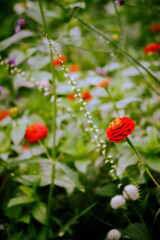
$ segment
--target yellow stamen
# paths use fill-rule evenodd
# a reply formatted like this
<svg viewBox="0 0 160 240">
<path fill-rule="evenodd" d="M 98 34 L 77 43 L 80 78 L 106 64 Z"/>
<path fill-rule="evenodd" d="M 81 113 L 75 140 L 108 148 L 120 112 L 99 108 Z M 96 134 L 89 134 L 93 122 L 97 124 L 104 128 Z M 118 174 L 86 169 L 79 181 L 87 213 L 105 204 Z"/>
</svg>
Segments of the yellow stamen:
<svg viewBox="0 0 160 240">
<path fill-rule="evenodd" d="M 110 123 L 109 128 L 114 128 L 118 127 L 121 123 L 121 122 L 120 118 L 118 118 L 116 119 Z"/>
</svg>

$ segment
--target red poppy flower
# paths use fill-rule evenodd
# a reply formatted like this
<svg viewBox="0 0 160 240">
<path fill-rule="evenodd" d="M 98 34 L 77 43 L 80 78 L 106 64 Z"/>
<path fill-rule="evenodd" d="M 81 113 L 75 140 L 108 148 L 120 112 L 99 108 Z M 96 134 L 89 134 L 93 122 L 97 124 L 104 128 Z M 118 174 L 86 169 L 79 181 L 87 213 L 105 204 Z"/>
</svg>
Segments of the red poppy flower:
<svg viewBox="0 0 160 240">
<path fill-rule="evenodd" d="M 152 32 L 156 32 L 160 31 L 160 23 L 157 24 L 152 26 L 151 25 L 150 30 Z"/>
<path fill-rule="evenodd" d="M 104 80 L 96 84 L 97 87 L 104 87 L 104 89 L 107 85 L 108 87 L 108 84 L 112 81 L 111 78 L 105 78 Z"/>
<path fill-rule="evenodd" d="M 92 99 L 92 95 L 88 92 L 82 92 L 82 97 L 84 100 L 88 100 L 88 101 Z"/>
<path fill-rule="evenodd" d="M 127 138 L 127 136 L 131 134 L 135 127 L 135 122 L 131 119 L 128 117 L 121 117 L 123 118 L 118 118 L 116 119 L 112 122 L 111 123 L 109 127 L 106 131 L 107 136 L 110 142 L 114 142 L 118 143 Z"/>
<path fill-rule="evenodd" d="M 35 143 L 39 141 L 40 140 L 42 140 L 47 136 L 48 132 L 48 128 L 44 125 L 40 123 L 34 123 L 32 124 L 27 127 L 25 135 L 28 142 L 33 143 Z"/>
<path fill-rule="evenodd" d="M 74 100 L 75 99 L 74 94 L 70 93 L 72 94 L 68 94 L 67 97 L 67 99 L 72 100 Z"/>
<path fill-rule="evenodd" d="M 61 65 L 62 64 L 61 61 L 63 61 L 63 64 L 66 60 L 66 56 L 64 55 L 61 56 L 61 57 L 54 60 L 53 61 L 53 65 L 56 67 Z"/>
<path fill-rule="evenodd" d="M 0 110 L 0 121 L 9 116 L 10 116 L 10 114 L 9 110 Z"/>
<path fill-rule="evenodd" d="M 153 53 L 153 54 L 157 53 L 160 49 L 160 44 L 156 43 L 151 43 L 147 45 L 146 45 L 144 49 L 144 54 Z"/>
<path fill-rule="evenodd" d="M 76 72 L 80 70 L 80 66 L 78 64 L 74 64 L 70 66 L 69 71 L 71 73 Z"/>
</svg>

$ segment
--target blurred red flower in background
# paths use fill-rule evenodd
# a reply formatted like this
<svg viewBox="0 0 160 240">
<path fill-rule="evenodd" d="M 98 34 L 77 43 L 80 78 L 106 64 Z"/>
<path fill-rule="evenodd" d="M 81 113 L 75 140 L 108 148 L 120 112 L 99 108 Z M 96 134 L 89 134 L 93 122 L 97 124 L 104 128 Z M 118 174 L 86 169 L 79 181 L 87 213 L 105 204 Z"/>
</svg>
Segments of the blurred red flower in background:
<svg viewBox="0 0 160 240">
<path fill-rule="evenodd" d="M 87 91 L 86 92 L 82 92 L 82 97 L 84 100 L 88 100 L 88 101 L 92 99 L 92 95 Z"/>
<path fill-rule="evenodd" d="M 0 110 L 0 120 L 2 120 L 7 117 L 11 115 L 10 114 L 9 110 L 5 110 L 7 109 L 3 110 Z"/>
<path fill-rule="evenodd" d="M 147 45 L 146 45 L 144 49 L 144 54 L 153 53 L 153 54 L 157 53 L 160 49 L 160 44 L 156 43 L 151 43 Z"/>
<path fill-rule="evenodd" d="M 108 129 L 106 131 L 107 136 L 110 142 L 114 142 L 118 143 L 127 138 L 127 136 L 131 134 L 135 127 L 135 122 L 131 119 L 128 117 L 121 117 L 123 118 L 118 118 L 111 122 Z"/>
<path fill-rule="evenodd" d="M 64 62 L 62 63 L 66 62 L 66 57 L 67 56 L 63 55 L 62 56 L 54 60 L 53 61 L 53 65 L 56 67 L 61 65 L 62 64 L 61 60 L 62 61 Z"/>
<path fill-rule="evenodd" d="M 111 78 L 106 78 L 104 79 L 100 82 L 95 85 L 98 87 L 104 87 L 108 86 L 108 84 L 112 81 Z"/>
<path fill-rule="evenodd" d="M 80 70 L 80 66 L 78 64 L 74 64 L 72 65 L 71 65 L 69 69 L 69 73 L 71 73 L 76 72 Z"/>
<path fill-rule="evenodd" d="M 72 100 L 74 100 L 75 99 L 74 94 L 70 93 L 72 94 L 68 94 L 67 97 L 67 99 Z"/>
<path fill-rule="evenodd" d="M 152 26 L 151 25 L 150 30 L 152 32 L 156 32 L 160 31 L 160 23 L 157 24 Z"/>
<path fill-rule="evenodd" d="M 40 140 L 42 140 L 47 136 L 48 132 L 48 128 L 44 125 L 40 123 L 34 123 L 32 124 L 27 127 L 25 135 L 28 142 L 33 143 L 35 143 L 39 141 Z"/>
</svg>

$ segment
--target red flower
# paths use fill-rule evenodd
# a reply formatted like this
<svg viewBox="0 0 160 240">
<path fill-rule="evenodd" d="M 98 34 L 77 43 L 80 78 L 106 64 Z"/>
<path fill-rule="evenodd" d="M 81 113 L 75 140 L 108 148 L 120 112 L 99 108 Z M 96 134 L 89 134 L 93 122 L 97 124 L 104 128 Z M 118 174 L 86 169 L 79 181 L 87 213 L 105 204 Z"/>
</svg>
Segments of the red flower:
<svg viewBox="0 0 160 240">
<path fill-rule="evenodd" d="M 26 150 L 30 148 L 29 145 L 22 145 L 21 149 L 22 147 L 22 150 Z"/>
<path fill-rule="evenodd" d="M 10 112 L 7 110 L 0 110 L 0 121 L 9 116 L 10 116 Z"/>
<path fill-rule="evenodd" d="M 82 92 L 82 97 L 84 100 L 88 100 L 88 101 L 92 99 L 92 95 L 88 92 Z"/>
<path fill-rule="evenodd" d="M 156 32 L 160 31 L 160 23 L 157 24 L 152 26 L 151 25 L 150 30 L 152 32 Z"/>
<path fill-rule="evenodd" d="M 66 57 L 67 56 L 63 55 L 61 57 L 54 60 L 53 61 L 53 65 L 56 67 L 61 65 L 62 63 L 61 61 L 63 61 L 63 63 L 66 61 Z"/>
<path fill-rule="evenodd" d="M 70 73 L 79 71 L 80 70 L 80 66 L 78 64 L 74 64 L 70 66 L 69 71 Z"/>
<path fill-rule="evenodd" d="M 116 142 L 118 143 L 127 138 L 127 136 L 131 134 L 135 127 L 135 122 L 131 119 L 128 117 L 121 117 L 123 118 L 118 118 L 116 119 L 112 122 L 111 123 L 109 127 L 106 131 L 107 137 L 108 137 L 110 142 Z"/>
<path fill-rule="evenodd" d="M 97 87 L 104 87 L 104 89 L 107 85 L 108 87 L 108 84 L 112 81 L 111 78 L 105 78 L 104 80 L 96 84 Z"/>
<path fill-rule="evenodd" d="M 34 123 L 32 124 L 27 127 L 25 135 L 28 142 L 33 143 L 35 143 L 39 141 L 40 140 L 42 140 L 47 136 L 48 132 L 48 128 L 44 125 L 40 123 Z"/>
<path fill-rule="evenodd" d="M 68 94 L 67 97 L 67 99 L 72 100 L 74 100 L 75 99 L 74 94 L 70 93 L 72 94 Z"/>
<path fill-rule="evenodd" d="M 144 49 L 144 54 L 153 53 L 153 54 L 157 53 L 160 49 L 160 44 L 156 43 L 151 43 L 147 45 L 146 45 Z"/>
</svg>

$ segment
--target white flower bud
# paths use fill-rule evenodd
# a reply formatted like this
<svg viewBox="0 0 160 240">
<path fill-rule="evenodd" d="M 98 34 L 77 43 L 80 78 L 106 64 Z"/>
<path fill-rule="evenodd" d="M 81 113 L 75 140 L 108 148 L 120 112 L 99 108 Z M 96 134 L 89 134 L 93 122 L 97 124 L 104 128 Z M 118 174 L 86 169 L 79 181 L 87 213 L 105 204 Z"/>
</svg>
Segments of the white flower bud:
<svg viewBox="0 0 160 240">
<path fill-rule="evenodd" d="M 110 203 L 112 208 L 115 209 L 116 209 L 124 205 L 126 201 L 125 202 L 125 198 L 121 195 L 116 195 L 116 196 L 112 198 Z"/>
<path fill-rule="evenodd" d="M 130 185 L 125 186 L 123 193 L 124 198 L 130 198 L 132 200 L 137 200 L 139 197 L 139 193 L 137 187 L 134 185 L 130 184 Z"/>
<path fill-rule="evenodd" d="M 121 234 L 117 229 L 114 229 L 110 230 L 107 234 L 107 238 L 110 240 L 119 240 L 121 236 Z"/>
</svg>

